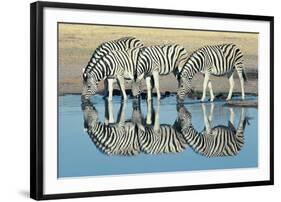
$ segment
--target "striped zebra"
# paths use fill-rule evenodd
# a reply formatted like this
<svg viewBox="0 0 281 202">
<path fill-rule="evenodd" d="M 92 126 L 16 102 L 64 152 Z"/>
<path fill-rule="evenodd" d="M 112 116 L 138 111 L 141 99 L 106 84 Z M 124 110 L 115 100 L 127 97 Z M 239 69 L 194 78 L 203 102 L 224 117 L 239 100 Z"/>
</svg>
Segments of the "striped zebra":
<svg viewBox="0 0 281 202">
<path fill-rule="evenodd" d="M 84 83 L 82 93 L 82 100 L 87 99 L 96 92 L 98 86 L 98 82 L 105 79 L 108 79 L 108 89 L 109 93 L 108 100 L 112 100 L 114 79 L 117 79 L 119 85 L 124 99 L 126 101 L 127 97 L 125 90 L 125 79 L 134 80 L 134 74 L 136 66 L 137 59 L 140 49 L 141 48 L 131 48 L 133 49 L 124 50 L 112 51 L 106 55 L 99 59 L 94 68 L 89 71 L 87 79 Z"/>
<path fill-rule="evenodd" d="M 205 46 L 199 49 L 192 54 L 188 59 L 182 70 L 179 75 L 179 85 L 177 95 L 179 101 L 183 101 L 186 94 L 191 94 L 191 81 L 194 76 L 198 71 L 204 74 L 203 91 L 201 101 L 204 101 L 206 96 L 206 89 L 208 85 L 210 93 L 210 100 L 213 101 L 215 97 L 213 92 L 212 85 L 210 79 L 210 75 L 219 76 L 227 75 L 230 85 L 229 94 L 228 92 L 227 100 L 231 100 L 234 86 L 234 80 L 233 78 L 234 70 L 236 70 L 240 79 L 242 99 L 246 98 L 245 97 L 244 88 L 244 80 L 247 81 L 245 70 L 243 64 L 243 55 L 240 49 L 236 45 L 232 44 L 224 44 L 220 45 Z"/>
<path fill-rule="evenodd" d="M 89 61 L 87 65 L 83 70 L 83 80 L 85 85 L 87 85 L 87 82 L 88 78 L 92 76 L 91 73 L 92 69 L 94 69 L 99 60 L 108 54 L 112 51 L 116 51 L 121 50 L 125 51 L 132 48 L 139 48 L 143 47 L 143 46 L 142 42 L 134 37 L 124 37 L 119 39 L 105 42 L 101 44 L 96 48 Z M 108 83 L 106 78 L 105 83 L 105 89 L 107 89 Z"/>
<path fill-rule="evenodd" d="M 158 102 L 156 113 L 152 106 L 152 101 L 147 101 L 147 113 L 145 126 L 138 124 L 138 135 L 141 151 L 147 154 L 155 154 L 174 153 L 178 153 L 183 151 L 187 148 L 187 143 L 184 138 L 180 131 L 175 128 L 174 126 L 166 124 L 159 124 L 159 117 L 160 105 Z"/>
<path fill-rule="evenodd" d="M 211 128 L 211 121 L 213 114 L 213 106 L 212 104 L 210 115 L 208 119 L 204 103 L 202 107 L 204 117 L 205 129 L 203 132 L 199 132 L 192 126 L 191 121 L 191 114 L 187 111 L 183 105 L 178 111 L 179 120 L 179 124 L 181 128 L 182 133 L 185 139 L 193 150 L 201 155 L 208 157 L 231 156 L 238 155 L 244 144 L 244 132 L 247 120 L 245 116 L 244 108 L 241 108 L 240 118 L 237 129 L 234 126 L 234 113 L 232 109 L 230 109 L 230 118 L 228 126 L 220 125 Z"/>
<path fill-rule="evenodd" d="M 176 44 L 170 45 L 162 45 L 146 47 L 142 48 L 139 54 L 137 65 L 137 70 L 135 76 L 135 83 L 140 83 L 143 78 L 145 78 L 148 93 L 147 100 L 151 100 L 151 96 L 153 87 L 153 83 L 155 86 L 158 100 L 161 98 L 159 82 L 159 76 L 167 75 L 173 72 L 175 76 L 180 72 L 184 65 L 187 59 L 188 54 L 184 47 L 180 46 Z M 134 85 L 132 89 L 133 96 L 137 96 L 140 90 L 137 88 L 141 85 Z"/>
<path fill-rule="evenodd" d="M 119 111 L 118 120 L 114 122 L 112 106 L 112 102 L 105 101 L 105 108 L 106 115 L 105 122 L 100 122 L 98 118 L 98 113 L 94 106 L 89 102 L 83 102 L 82 106 L 84 117 L 84 126 L 92 141 L 101 152 L 108 155 L 112 155 L 131 156 L 136 155 L 140 153 L 140 149 L 137 135 L 135 125 L 132 121 L 125 121 L 125 116 L 126 102 L 122 103 Z"/>
<path fill-rule="evenodd" d="M 101 58 L 108 54 L 112 51 L 123 50 L 125 50 L 138 47 L 140 48 L 144 46 L 143 45 L 142 42 L 134 37 L 124 37 L 119 39 L 105 42 L 101 44 L 96 48 L 91 57 L 86 67 L 84 68 L 83 69 L 83 78 L 85 81 L 88 77 L 88 74 L 91 70 Z"/>
<path fill-rule="evenodd" d="M 165 124 L 159 125 L 159 110 L 155 114 L 155 118 L 153 122 L 152 118 L 154 112 L 152 112 L 151 105 L 147 106 L 149 107 L 146 121 L 145 122 L 142 116 L 139 101 L 137 104 L 133 103 L 133 112 L 130 120 L 125 120 L 126 108 L 126 102 L 122 102 L 118 115 L 117 121 L 115 123 L 113 116 L 112 102 L 105 101 L 105 122 L 100 122 L 98 118 L 98 113 L 90 101 L 82 102 L 82 106 L 84 117 L 84 127 L 92 141 L 101 152 L 108 155 L 112 155 L 131 156 L 136 155 L 142 152 L 146 154 L 153 154 L 176 153 L 184 151 L 187 147 L 187 143 L 180 131 L 177 131 L 173 126 Z"/>
</svg>

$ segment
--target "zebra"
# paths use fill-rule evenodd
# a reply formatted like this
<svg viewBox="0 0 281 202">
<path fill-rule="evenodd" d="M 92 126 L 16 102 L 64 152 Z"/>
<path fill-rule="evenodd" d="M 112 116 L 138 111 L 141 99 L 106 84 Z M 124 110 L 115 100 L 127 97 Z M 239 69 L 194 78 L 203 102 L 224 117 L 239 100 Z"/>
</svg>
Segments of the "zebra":
<svg viewBox="0 0 281 202">
<path fill-rule="evenodd" d="M 112 51 L 124 50 L 123 51 L 133 48 L 140 48 L 144 46 L 142 42 L 138 39 L 134 37 L 124 37 L 119 39 L 105 42 L 101 44 L 96 48 L 91 57 L 87 65 L 83 70 L 83 71 L 82 75 L 85 86 L 87 83 L 87 79 L 92 76 L 91 75 L 90 73 L 93 68 L 95 68 L 95 66 L 99 60 L 108 54 Z M 106 89 L 108 84 L 107 79 L 105 81 L 105 89 Z"/>
<path fill-rule="evenodd" d="M 140 153 L 140 149 L 135 125 L 133 122 L 125 120 L 126 102 L 121 103 L 117 122 L 114 121 L 112 106 L 112 101 L 105 101 L 105 122 L 100 122 L 98 118 L 98 113 L 97 111 L 90 101 L 87 102 L 82 102 L 82 108 L 84 116 L 84 127 L 92 141 L 101 152 L 107 155 L 133 156 Z"/>
<path fill-rule="evenodd" d="M 145 122 L 142 115 L 139 101 L 133 104 L 133 110 L 131 118 L 129 120 L 125 120 L 126 108 L 126 102 L 121 103 L 120 109 L 118 115 L 117 121 L 114 122 L 112 102 L 105 100 L 105 121 L 103 122 L 99 121 L 98 112 L 90 101 L 82 102 L 82 106 L 84 117 L 84 125 L 85 129 L 92 141 L 101 152 L 107 155 L 134 156 L 142 152 L 143 153 L 151 155 L 170 153 L 178 153 L 184 151 L 188 145 L 180 131 L 176 130 L 173 126 L 166 124 L 159 124 L 159 107 L 156 113 L 154 113 L 151 102 L 148 105 L 148 111 Z M 155 120 L 153 117 L 155 115 Z"/>
<path fill-rule="evenodd" d="M 160 105 L 158 101 L 156 113 L 152 106 L 152 101 L 147 101 L 147 113 L 145 125 L 139 125 L 142 123 L 137 123 L 138 129 L 138 136 L 140 144 L 141 151 L 147 154 L 156 154 L 175 153 L 179 153 L 185 150 L 187 146 L 187 143 L 184 138 L 180 131 L 177 130 L 174 126 L 167 124 L 160 124 L 159 118 Z"/>
<path fill-rule="evenodd" d="M 140 50 L 140 48 L 131 48 L 133 49 L 112 51 L 106 55 L 99 59 L 94 68 L 90 69 L 87 80 L 84 83 L 82 93 L 82 100 L 88 99 L 91 95 L 95 94 L 96 90 L 97 90 L 98 82 L 105 79 L 108 79 L 108 89 L 109 93 L 108 100 L 112 100 L 113 89 L 114 79 L 117 79 L 124 99 L 126 101 L 127 97 L 125 90 L 125 79 L 133 80 L 135 71 L 137 58 Z"/>
<path fill-rule="evenodd" d="M 210 75 L 219 76 L 227 75 L 230 85 L 229 94 L 228 92 L 227 100 L 231 100 L 234 86 L 234 80 L 233 78 L 234 70 L 236 70 L 240 79 L 242 99 L 245 100 L 244 85 L 244 80 L 247 81 L 245 70 L 243 63 L 243 55 L 240 49 L 236 45 L 231 43 L 232 44 L 211 45 L 203 47 L 197 50 L 190 56 L 186 62 L 179 75 L 179 83 L 177 95 L 179 101 L 182 102 L 184 99 L 186 94 L 191 94 L 191 81 L 194 76 L 198 71 L 204 74 L 203 91 L 201 101 L 204 101 L 206 96 L 206 89 L 208 85 L 210 93 L 210 101 L 213 101 L 215 97 L 213 92 L 212 85 L 210 79 Z"/>
<path fill-rule="evenodd" d="M 244 144 L 244 132 L 246 124 L 248 120 L 245 116 L 244 108 L 241 108 L 240 118 L 237 129 L 234 126 L 234 113 L 232 108 L 230 108 L 230 118 L 228 126 L 223 125 L 219 125 L 215 127 L 211 127 L 210 123 L 212 119 L 213 114 L 214 104 L 212 103 L 209 119 L 206 112 L 205 104 L 202 104 L 202 108 L 204 117 L 205 128 L 202 132 L 198 132 L 193 126 L 191 122 L 191 115 L 182 104 L 177 113 L 179 117 L 178 124 L 181 128 L 181 132 L 191 148 L 197 153 L 204 156 L 209 158 L 212 157 L 229 156 L 233 156 L 238 155 Z"/>
<path fill-rule="evenodd" d="M 135 76 L 135 83 L 140 83 L 143 78 L 145 78 L 146 82 L 148 97 L 147 95 L 147 100 L 151 100 L 151 93 L 153 86 L 153 82 L 156 89 L 158 101 L 161 97 L 160 91 L 159 76 L 162 75 L 167 75 L 173 72 L 175 76 L 180 72 L 184 65 L 188 57 L 188 54 L 185 48 L 176 44 L 172 44 L 170 45 L 163 45 L 144 47 L 140 51 L 137 63 L 137 70 Z M 138 96 L 136 95 L 141 91 L 137 88 L 141 85 L 134 85 L 132 89 L 133 96 Z"/>
</svg>

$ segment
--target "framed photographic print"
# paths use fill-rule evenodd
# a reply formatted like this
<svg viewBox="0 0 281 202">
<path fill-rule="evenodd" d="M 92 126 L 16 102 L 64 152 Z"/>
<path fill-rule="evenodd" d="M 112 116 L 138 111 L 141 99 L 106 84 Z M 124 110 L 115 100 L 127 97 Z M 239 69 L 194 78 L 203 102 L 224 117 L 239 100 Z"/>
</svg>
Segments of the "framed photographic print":
<svg viewBox="0 0 281 202">
<path fill-rule="evenodd" d="M 266 185 L 273 185 L 273 112 L 274 18 L 270 16 L 263 16 L 141 8 L 47 2 L 36 2 L 31 4 L 31 175 L 31 198 L 39 200 L 78 197 L 175 191 Z"/>
</svg>

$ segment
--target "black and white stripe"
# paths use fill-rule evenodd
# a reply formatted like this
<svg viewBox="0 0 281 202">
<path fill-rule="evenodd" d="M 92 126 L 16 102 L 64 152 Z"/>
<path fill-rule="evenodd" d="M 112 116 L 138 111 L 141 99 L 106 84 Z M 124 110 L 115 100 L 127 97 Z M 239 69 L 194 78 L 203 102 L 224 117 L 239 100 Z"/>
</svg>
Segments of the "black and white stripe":
<svg viewBox="0 0 281 202">
<path fill-rule="evenodd" d="M 188 145 L 181 133 L 181 132 L 176 130 L 173 126 L 165 124 L 161 124 L 158 130 L 155 130 L 154 127 L 150 127 L 150 126 L 145 127 L 145 130 L 138 130 L 138 134 L 140 145 L 142 152 L 149 154 L 154 154 L 175 153 L 179 153 L 185 150 Z"/>
<path fill-rule="evenodd" d="M 84 127 L 92 141 L 101 152 L 108 155 L 128 155 L 126 156 L 136 155 L 142 152 L 146 154 L 157 154 L 178 153 L 184 151 L 188 145 L 180 131 L 172 125 L 164 124 L 157 126 L 159 122 L 159 110 L 154 120 L 151 124 L 145 124 L 143 120 L 139 104 L 133 104 L 133 110 L 131 118 L 125 121 L 125 103 L 122 103 L 118 114 L 118 120 L 115 122 L 113 121 L 109 123 L 105 122 L 100 122 L 98 118 L 98 113 L 97 111 L 90 102 L 84 102 L 82 106 L 84 117 Z M 107 109 L 105 109 L 106 113 L 112 116 L 112 107 L 106 107 L 110 105 L 110 101 L 104 104 Z M 108 118 L 106 115 L 105 120 Z M 150 111 L 149 113 L 154 113 Z"/>
<path fill-rule="evenodd" d="M 247 119 L 245 119 L 243 109 L 242 110 L 239 123 L 237 129 L 233 125 L 230 121 L 228 126 L 220 125 L 214 127 L 209 130 L 206 129 L 202 132 L 198 132 L 191 123 L 191 116 L 189 112 L 182 106 L 178 113 L 179 118 L 178 121 L 179 121 L 178 126 L 180 126 L 182 134 L 190 147 L 197 153 L 204 156 L 209 157 L 228 156 L 232 156 L 237 155 L 240 151 L 244 144 L 244 131 Z M 204 114 L 205 119 L 208 117 Z M 205 125 L 205 128 L 209 127 Z"/>
<path fill-rule="evenodd" d="M 183 136 L 180 129 L 174 125 L 166 124 L 160 124 L 160 103 L 157 103 L 157 108 L 155 111 L 151 100 L 147 104 L 147 109 L 146 120 L 144 124 L 137 124 L 138 128 L 138 135 L 141 151 L 148 154 L 156 154 L 175 153 L 179 153 L 185 150 L 188 145 Z"/>
<path fill-rule="evenodd" d="M 113 51 L 104 56 L 95 64 L 95 68 L 90 69 L 88 72 L 88 76 L 87 81 L 84 81 L 82 96 L 87 99 L 96 92 L 98 82 L 105 79 L 108 79 L 109 98 L 107 99 L 112 100 L 113 83 L 112 80 L 117 80 L 119 84 L 121 91 L 122 91 L 123 99 L 128 99 L 125 90 L 125 79 L 133 80 L 135 71 L 138 54 L 140 49 L 138 48 L 132 48 L 132 49 Z"/>
<path fill-rule="evenodd" d="M 124 127 L 117 125 L 106 125 L 103 123 L 99 122 L 91 127 L 88 133 L 90 137 L 96 146 L 104 153 L 108 155 L 127 155 L 129 156 L 138 154 L 140 151 L 137 135 L 135 132 L 134 128 L 131 128 L 126 125 Z"/>
<path fill-rule="evenodd" d="M 95 68 L 91 69 L 88 73 L 88 75 L 94 79 L 95 81 L 99 81 L 109 77 L 110 78 L 115 78 L 120 75 L 122 75 L 127 79 L 133 79 L 136 66 L 137 57 L 139 52 L 139 48 L 132 48 L 132 49 L 112 51 L 106 55 L 96 63 Z"/>
<path fill-rule="evenodd" d="M 226 156 L 233 156 L 238 154 L 244 144 L 244 137 L 243 133 L 239 133 L 238 134 L 236 130 L 232 130 L 228 127 L 224 126 L 218 126 L 213 128 L 211 133 L 200 133 L 196 131 L 193 127 L 186 129 L 183 134 L 190 147 L 196 152 L 202 155 L 207 157 Z"/>
<path fill-rule="evenodd" d="M 138 39 L 137 39 L 134 37 L 124 37 L 119 39 L 105 42 L 101 44 L 96 48 L 85 69 L 83 69 L 83 76 L 84 80 L 86 80 L 88 76 L 88 74 L 91 70 L 101 58 L 108 54 L 112 51 L 125 50 L 138 47 L 143 47 L 143 43 Z"/>
<path fill-rule="evenodd" d="M 181 71 L 181 69 L 186 61 L 187 57 L 188 57 L 187 52 L 184 47 L 180 46 L 176 44 L 171 44 L 173 45 L 166 45 L 152 46 L 143 48 L 141 52 L 139 57 L 137 73 L 137 77 L 139 77 L 144 74 L 145 78 L 147 76 L 152 76 L 153 72 L 156 71 L 161 75 L 167 75 L 173 72 Z"/>
<path fill-rule="evenodd" d="M 224 44 L 220 45 L 206 46 L 199 49 L 194 52 L 188 59 L 182 70 L 179 75 L 180 83 L 179 81 L 178 99 L 183 100 L 186 94 L 190 93 L 191 89 L 191 81 L 194 76 L 197 72 L 203 73 L 205 77 L 204 79 L 202 101 L 205 99 L 206 93 L 206 87 L 209 86 L 212 101 L 214 98 L 211 82 L 209 78 L 210 75 L 219 76 L 227 75 L 229 79 L 230 84 L 230 88 L 229 93 L 227 99 L 231 99 L 233 89 L 234 85 L 233 76 L 234 70 L 236 70 L 240 79 L 241 87 L 242 99 L 244 99 L 244 80 L 246 80 L 246 76 L 245 71 L 243 64 L 243 55 L 240 49 L 234 44 Z"/>
<path fill-rule="evenodd" d="M 109 155 L 116 155 L 129 156 L 139 154 L 140 150 L 137 134 L 135 130 L 135 124 L 121 120 L 117 122 L 113 123 L 108 123 L 100 122 L 98 118 L 98 113 L 94 106 L 89 102 L 89 104 L 82 103 L 84 106 L 82 107 L 84 116 L 84 126 L 89 136 L 98 149 L 103 153 Z M 118 114 L 124 114 L 124 108 L 120 107 L 121 112 Z"/>
<path fill-rule="evenodd" d="M 159 79 L 159 75 L 167 75 L 173 72 L 176 76 L 178 72 L 180 72 L 187 59 L 188 54 L 184 47 L 180 46 L 176 44 L 170 45 L 163 45 L 146 47 L 142 48 L 141 52 L 140 52 L 137 64 L 137 71 L 135 77 L 135 82 L 140 82 L 145 77 L 147 86 L 148 94 L 148 99 L 151 100 L 151 91 L 153 87 L 151 84 L 151 79 L 153 78 L 157 94 L 158 99 L 160 99 Z M 134 96 L 139 91 L 132 89 Z"/>
</svg>

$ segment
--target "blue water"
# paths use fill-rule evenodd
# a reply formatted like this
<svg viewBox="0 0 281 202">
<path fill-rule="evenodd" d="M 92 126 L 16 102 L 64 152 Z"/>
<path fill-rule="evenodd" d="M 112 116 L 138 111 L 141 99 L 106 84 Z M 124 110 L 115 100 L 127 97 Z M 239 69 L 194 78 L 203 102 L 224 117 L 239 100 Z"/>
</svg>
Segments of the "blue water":
<svg viewBox="0 0 281 202">
<path fill-rule="evenodd" d="M 244 134 L 245 142 L 239 153 L 235 156 L 213 157 L 207 157 L 199 154 L 192 150 L 189 146 L 183 151 L 179 153 L 153 154 L 148 154 L 141 152 L 132 156 L 112 155 L 108 155 L 99 150 L 89 136 L 87 132 L 84 132 L 84 123 L 83 112 L 81 108 L 80 95 L 66 95 L 59 97 L 59 107 L 58 162 L 58 177 L 68 177 L 91 176 L 110 175 L 131 174 L 161 172 L 191 171 L 198 170 L 228 169 L 241 168 L 252 168 L 258 166 L 258 108 L 245 108 L 245 114 L 249 119 L 245 127 Z M 161 100 L 160 106 L 160 123 L 173 125 L 177 117 L 176 104 L 176 99 L 174 95 Z M 201 102 L 186 99 L 185 106 L 192 116 L 192 124 L 196 130 L 200 132 L 204 129 L 204 123 Z M 223 125 L 228 126 L 230 112 L 228 107 L 223 107 L 224 101 L 219 101 L 214 103 L 214 111 L 213 115 L 212 126 Z M 92 98 L 93 104 L 98 113 L 99 121 L 104 122 L 105 107 L 105 103 L 101 96 L 97 95 Z M 120 96 L 114 96 L 112 103 L 113 113 L 116 121 L 120 106 Z M 235 116 L 234 121 L 234 126 L 237 127 L 242 109 L 240 107 L 233 108 Z M 132 99 L 127 100 L 126 117 L 128 120 L 132 115 Z M 145 117 L 147 113 L 147 106 L 145 100 L 141 100 L 141 114 Z M 206 102 L 205 107 L 209 113 L 211 104 Z M 249 97 L 246 99 L 256 99 L 256 97 Z M 156 102 L 153 103 L 155 109 Z"/>
</svg>

